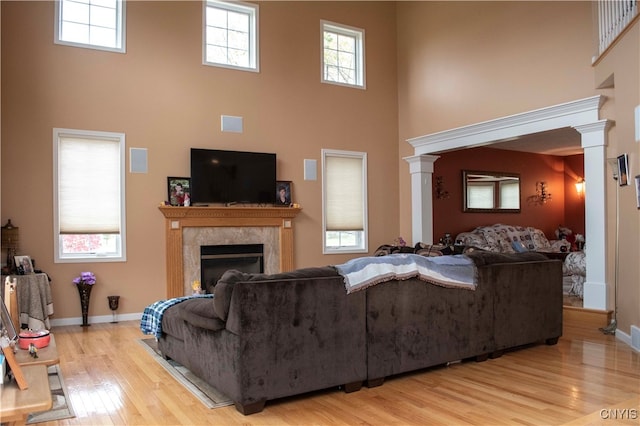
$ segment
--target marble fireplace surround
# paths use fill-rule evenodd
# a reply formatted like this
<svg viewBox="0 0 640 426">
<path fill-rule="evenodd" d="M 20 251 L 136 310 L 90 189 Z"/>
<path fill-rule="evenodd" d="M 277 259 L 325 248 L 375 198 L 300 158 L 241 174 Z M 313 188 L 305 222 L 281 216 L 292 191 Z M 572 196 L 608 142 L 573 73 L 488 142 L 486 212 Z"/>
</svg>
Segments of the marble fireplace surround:
<svg viewBox="0 0 640 426">
<path fill-rule="evenodd" d="M 200 245 L 229 244 L 263 244 L 265 253 L 264 264 L 266 274 L 294 270 L 293 253 L 293 220 L 302 209 L 285 207 L 186 207 L 160 206 L 159 208 L 165 219 L 167 292 L 167 298 L 179 297 L 191 293 L 191 284 L 193 280 L 200 279 Z"/>
</svg>

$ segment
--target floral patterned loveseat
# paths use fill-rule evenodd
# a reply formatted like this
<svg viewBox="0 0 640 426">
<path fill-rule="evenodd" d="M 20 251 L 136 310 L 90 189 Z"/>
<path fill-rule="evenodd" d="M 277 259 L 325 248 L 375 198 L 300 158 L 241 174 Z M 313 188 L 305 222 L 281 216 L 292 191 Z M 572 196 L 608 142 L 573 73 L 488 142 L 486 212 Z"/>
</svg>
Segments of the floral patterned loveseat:
<svg viewBox="0 0 640 426">
<path fill-rule="evenodd" d="M 568 254 L 564 261 L 563 268 L 563 287 L 568 287 L 569 289 L 567 293 L 570 295 L 577 296 L 583 299 L 583 288 L 586 277 L 585 251 L 573 251 Z"/>
<path fill-rule="evenodd" d="M 565 240 L 548 240 L 545 234 L 539 229 L 532 227 L 528 227 L 500 224 L 494 224 L 495 225 L 480 226 L 469 232 L 464 232 L 457 235 L 456 239 L 456 243 L 474 247 L 495 252 L 510 253 L 527 251 L 548 252 L 554 252 L 569 251 L 572 244 Z"/>
<path fill-rule="evenodd" d="M 471 231 L 458 234 L 455 243 L 495 252 L 510 253 L 524 251 L 548 252 L 570 252 L 572 243 L 564 239 L 548 240 L 546 236 L 540 229 L 513 225 L 495 224 L 494 225 L 480 226 Z M 565 293 L 583 298 L 583 286 L 586 276 L 585 256 L 582 250 L 568 253 L 563 264 L 563 286 Z"/>
</svg>

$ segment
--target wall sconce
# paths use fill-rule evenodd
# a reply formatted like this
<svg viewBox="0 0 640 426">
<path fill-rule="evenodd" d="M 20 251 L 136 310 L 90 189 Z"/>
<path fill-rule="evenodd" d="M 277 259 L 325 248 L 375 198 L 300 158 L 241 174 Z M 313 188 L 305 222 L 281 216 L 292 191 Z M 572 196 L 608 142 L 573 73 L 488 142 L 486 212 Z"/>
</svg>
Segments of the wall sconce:
<svg viewBox="0 0 640 426">
<path fill-rule="evenodd" d="M 545 204 L 549 201 L 552 201 L 552 194 L 548 192 L 546 182 L 542 181 L 536 183 L 536 194 L 528 197 L 528 202 L 532 204 L 539 205 Z"/>
<path fill-rule="evenodd" d="M 579 196 L 583 196 L 584 195 L 585 187 L 585 180 L 582 178 L 581 178 L 575 183 L 575 187 L 577 192 Z"/>
<path fill-rule="evenodd" d="M 435 193 L 436 199 L 445 199 L 449 198 L 449 192 L 445 190 L 444 191 L 443 177 L 441 176 L 436 176 L 435 179 Z"/>
</svg>

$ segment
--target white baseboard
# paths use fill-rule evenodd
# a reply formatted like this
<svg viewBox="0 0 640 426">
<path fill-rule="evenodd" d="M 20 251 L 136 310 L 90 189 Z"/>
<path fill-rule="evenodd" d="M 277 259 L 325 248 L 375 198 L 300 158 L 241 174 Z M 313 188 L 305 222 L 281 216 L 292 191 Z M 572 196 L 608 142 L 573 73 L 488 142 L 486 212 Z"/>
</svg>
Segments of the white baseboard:
<svg viewBox="0 0 640 426">
<path fill-rule="evenodd" d="M 631 329 L 632 335 L 630 335 L 624 332 L 619 329 L 616 329 L 615 334 L 616 339 L 621 341 L 626 344 L 634 350 L 640 353 L 640 346 L 634 346 L 634 340 L 637 339 L 636 333 L 640 333 L 640 328 L 632 325 Z M 636 339 L 632 339 L 633 334 L 633 337 Z"/>
<path fill-rule="evenodd" d="M 82 325 L 82 317 L 73 317 L 69 318 L 52 319 L 50 322 L 52 327 L 55 326 Z M 109 323 L 113 321 L 113 315 L 103 315 L 101 316 L 90 316 L 88 319 L 89 324 L 105 323 Z M 117 321 L 121 321 L 140 320 L 142 316 L 142 313 L 132 313 L 128 314 L 119 314 L 115 317 Z"/>
</svg>

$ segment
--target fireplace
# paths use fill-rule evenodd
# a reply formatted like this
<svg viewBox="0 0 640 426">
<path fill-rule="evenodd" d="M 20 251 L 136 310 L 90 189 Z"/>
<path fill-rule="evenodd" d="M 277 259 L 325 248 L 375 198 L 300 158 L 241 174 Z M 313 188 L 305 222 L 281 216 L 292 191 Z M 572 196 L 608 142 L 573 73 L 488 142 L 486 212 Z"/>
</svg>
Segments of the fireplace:
<svg viewBox="0 0 640 426">
<path fill-rule="evenodd" d="M 264 272 L 270 274 L 295 270 L 293 255 L 294 228 L 293 220 L 301 211 L 301 207 L 245 207 L 241 206 L 221 207 L 209 207 L 203 206 L 181 207 L 160 205 L 159 209 L 165 218 L 167 289 L 167 298 L 179 297 L 192 294 L 191 285 L 194 280 L 201 279 L 200 262 L 200 246 L 222 244 L 264 244 Z"/>
<path fill-rule="evenodd" d="M 264 244 L 226 244 L 224 245 L 205 245 L 200 247 L 200 260 L 201 280 L 202 288 L 209 292 L 226 270 L 233 269 L 249 273 L 264 273 Z"/>
</svg>

